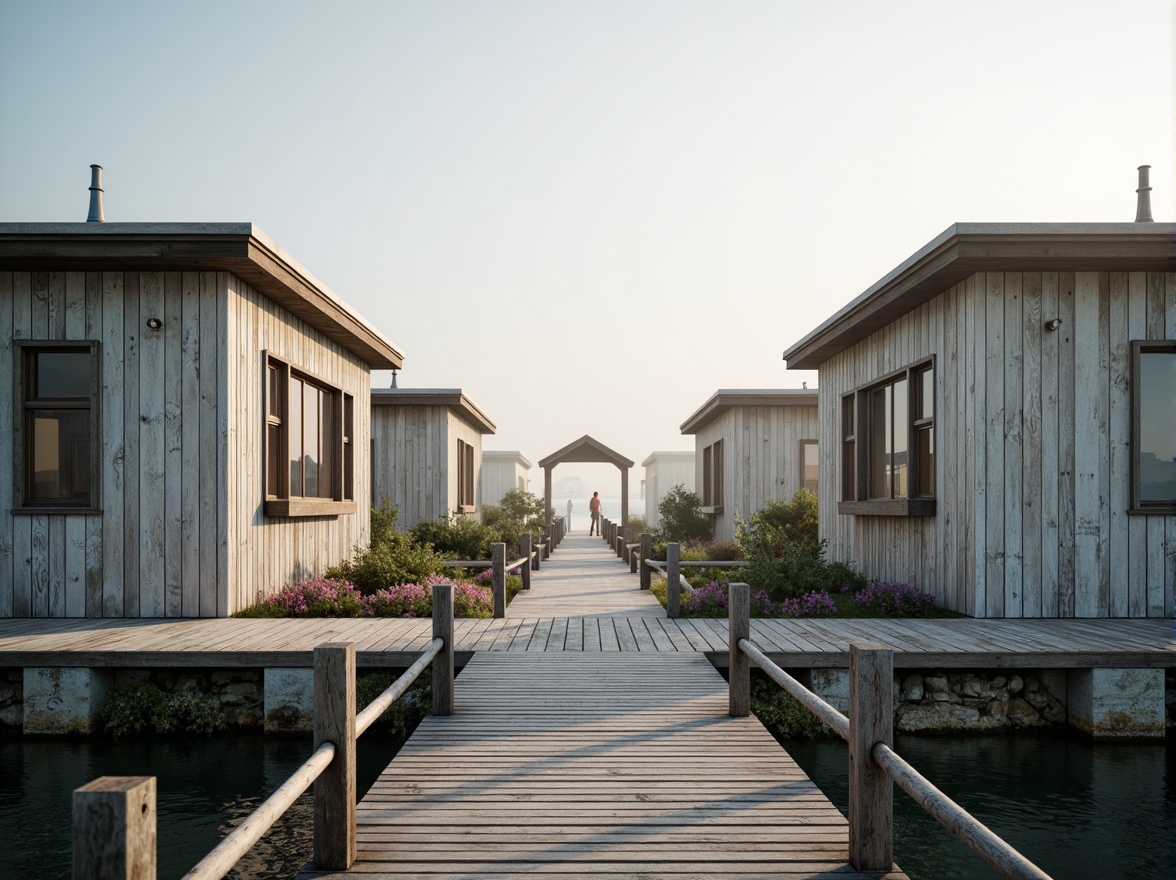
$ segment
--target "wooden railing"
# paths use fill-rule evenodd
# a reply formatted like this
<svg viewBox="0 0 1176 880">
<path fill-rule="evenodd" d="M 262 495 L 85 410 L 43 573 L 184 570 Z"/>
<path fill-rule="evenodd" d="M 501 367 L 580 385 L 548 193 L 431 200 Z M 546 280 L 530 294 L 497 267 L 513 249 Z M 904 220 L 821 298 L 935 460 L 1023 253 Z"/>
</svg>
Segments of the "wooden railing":
<svg viewBox="0 0 1176 880">
<path fill-rule="evenodd" d="M 721 561 L 685 561 L 680 559 L 680 542 L 669 542 L 666 546 L 666 560 L 652 559 L 652 536 L 643 532 L 638 542 L 625 545 L 629 553 L 636 551 L 640 556 L 631 559 L 631 571 L 640 573 L 640 589 L 650 589 L 652 572 L 656 570 L 665 578 L 667 585 L 666 603 L 667 617 L 675 620 L 681 616 L 680 592 L 693 593 L 695 589 L 682 573 L 682 569 L 701 568 L 736 569 L 746 567 L 749 563 L 745 560 Z M 679 589 L 669 589 L 671 583 L 678 583 Z"/>
<path fill-rule="evenodd" d="M 184 876 L 183 880 L 220 880 L 312 783 L 314 787 L 313 847 L 316 870 L 348 870 L 356 857 L 356 741 L 395 700 L 404 694 L 426 667 L 432 666 L 433 715 L 452 715 L 454 687 L 453 597 L 451 584 L 433 586 L 433 639 L 410 668 L 360 713 L 355 712 L 355 643 L 327 643 L 314 648 L 314 752 L 290 778 Z M 73 880 L 154 880 L 156 873 L 155 777 L 102 777 L 73 792 Z"/>
<path fill-rule="evenodd" d="M 522 556 L 510 562 L 506 561 L 506 545 L 502 542 L 491 544 L 491 560 L 443 560 L 445 566 L 465 568 L 488 568 L 492 570 L 491 588 L 494 618 L 504 618 L 506 606 L 506 580 L 507 572 L 518 568 L 522 578 L 522 590 L 530 590 L 532 568 L 539 569 L 544 545 L 541 544 L 532 549 L 532 535 L 524 532 L 520 539 Z"/>
<path fill-rule="evenodd" d="M 732 717 L 746 717 L 750 711 L 750 669 L 752 662 L 849 744 L 849 862 L 859 871 L 890 871 L 893 865 L 893 783 L 897 785 L 1000 875 L 1011 880 L 1050 880 L 1049 876 L 947 796 L 893 751 L 893 651 L 881 644 L 857 643 L 850 645 L 849 717 L 843 714 L 800 684 L 766 656 L 750 639 L 750 592 L 748 584 L 734 583 L 729 585 L 729 712 Z"/>
</svg>

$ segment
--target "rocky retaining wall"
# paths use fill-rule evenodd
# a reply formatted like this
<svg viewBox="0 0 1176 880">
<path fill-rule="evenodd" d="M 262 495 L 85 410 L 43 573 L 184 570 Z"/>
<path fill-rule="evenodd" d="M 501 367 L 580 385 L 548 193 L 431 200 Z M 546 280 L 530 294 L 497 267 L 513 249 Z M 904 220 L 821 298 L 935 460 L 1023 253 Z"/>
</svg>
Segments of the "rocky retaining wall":
<svg viewBox="0 0 1176 880">
<path fill-rule="evenodd" d="M 1066 706 L 1050 693 L 1045 680 L 1048 675 L 1037 671 L 1019 673 L 952 672 L 912 673 L 895 678 L 895 730 L 911 732 L 982 731 L 1042 728 L 1067 724 Z"/>
</svg>

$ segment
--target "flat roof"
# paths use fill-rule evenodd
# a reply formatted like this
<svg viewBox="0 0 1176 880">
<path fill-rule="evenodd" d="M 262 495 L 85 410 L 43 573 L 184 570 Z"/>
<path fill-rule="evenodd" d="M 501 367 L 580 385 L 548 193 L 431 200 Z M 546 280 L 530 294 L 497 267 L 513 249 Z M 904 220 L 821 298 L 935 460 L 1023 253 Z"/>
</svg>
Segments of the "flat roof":
<svg viewBox="0 0 1176 880">
<path fill-rule="evenodd" d="M 681 434 L 694 434 L 732 407 L 749 406 L 816 406 L 819 392 L 817 388 L 809 389 L 719 389 L 692 415 L 681 426 Z"/>
<path fill-rule="evenodd" d="M 480 429 L 481 434 L 495 434 L 496 426 L 460 389 L 376 388 L 371 389 L 371 406 L 444 406 L 456 413 L 473 426 Z"/>
<path fill-rule="evenodd" d="M 527 469 L 532 469 L 533 463 L 518 451 L 488 450 L 483 449 L 482 455 L 484 462 L 487 458 L 505 460 L 516 462 Z"/>
<path fill-rule="evenodd" d="M 783 353 L 788 369 L 817 369 L 822 363 L 979 271 L 1176 271 L 1176 223 L 1127 223 L 958 223 L 951 226 Z"/>
<path fill-rule="evenodd" d="M 387 338 L 251 223 L 0 223 L 0 270 L 206 271 L 219 270 L 231 272 L 273 301 L 376 369 L 402 368 L 405 357 Z"/>
<path fill-rule="evenodd" d="M 684 460 L 688 459 L 692 461 L 695 457 L 695 451 L 655 451 L 650 453 L 641 463 L 642 467 L 647 467 L 657 459 L 661 458 L 666 459 L 679 459 Z"/>
</svg>

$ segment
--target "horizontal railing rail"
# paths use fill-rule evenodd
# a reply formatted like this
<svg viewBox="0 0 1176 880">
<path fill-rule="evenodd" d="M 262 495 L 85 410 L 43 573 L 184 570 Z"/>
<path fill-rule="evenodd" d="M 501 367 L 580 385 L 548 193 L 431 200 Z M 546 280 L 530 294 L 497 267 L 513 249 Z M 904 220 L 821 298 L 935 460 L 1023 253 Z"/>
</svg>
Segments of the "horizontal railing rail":
<svg viewBox="0 0 1176 880">
<path fill-rule="evenodd" d="M 314 861 L 317 870 L 348 870 L 356 856 L 356 819 L 355 741 L 415 682 L 426 668 L 432 666 L 433 715 L 453 714 L 454 653 L 452 584 L 439 584 L 432 589 L 434 638 L 411 666 L 361 712 L 355 712 L 355 643 L 326 643 L 314 649 L 314 753 L 273 793 L 184 876 L 183 880 L 221 880 L 307 789 L 314 784 Z M 72 877 L 76 880 L 95 880 L 109 876 L 102 867 L 118 863 L 127 867 L 119 876 L 152 878 L 156 877 L 155 777 L 103 777 L 73 792 L 74 851 Z"/>
<path fill-rule="evenodd" d="M 532 536 L 528 531 L 520 537 L 520 557 L 510 562 L 506 560 L 506 544 L 499 542 L 491 545 L 491 560 L 443 560 L 444 565 L 452 567 L 492 569 L 491 587 L 494 618 L 504 618 L 506 606 L 506 572 L 517 569 L 522 578 L 522 590 L 529 590 L 531 586 L 531 573 L 533 569 L 538 569 L 543 552 L 543 545 L 534 546 Z"/>
<path fill-rule="evenodd" d="M 744 717 L 750 713 L 750 667 L 753 663 L 849 744 L 849 845 L 850 862 L 857 870 L 891 870 L 893 863 L 893 782 L 999 874 L 1009 880 L 1050 880 L 1049 876 L 936 787 L 892 749 L 893 728 L 893 651 L 880 644 L 858 643 L 850 645 L 850 716 L 845 715 L 791 677 L 750 640 L 750 591 L 747 584 L 737 583 L 729 585 L 729 704 L 731 716 Z"/>
</svg>

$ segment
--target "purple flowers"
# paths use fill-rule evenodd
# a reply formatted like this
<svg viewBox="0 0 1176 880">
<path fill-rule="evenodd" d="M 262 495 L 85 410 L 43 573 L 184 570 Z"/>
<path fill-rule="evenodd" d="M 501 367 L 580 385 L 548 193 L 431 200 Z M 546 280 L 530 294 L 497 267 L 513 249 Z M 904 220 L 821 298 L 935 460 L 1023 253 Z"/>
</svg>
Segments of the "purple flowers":
<svg viewBox="0 0 1176 880">
<path fill-rule="evenodd" d="M 829 593 L 825 591 L 814 591 L 797 598 L 786 599 L 781 603 L 780 615 L 786 617 L 827 617 L 834 616 L 837 612 L 837 607 Z"/>
<path fill-rule="evenodd" d="M 685 597 L 680 605 L 684 613 L 703 616 L 726 617 L 729 599 L 728 592 L 728 584 L 725 580 L 722 584 L 712 580 L 710 583 L 697 589 Z"/>
<path fill-rule="evenodd" d="M 853 595 L 852 601 L 864 610 L 883 613 L 889 616 L 922 617 L 929 609 L 934 608 L 934 598 L 916 587 L 901 583 L 874 581 Z"/>
</svg>

